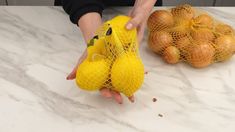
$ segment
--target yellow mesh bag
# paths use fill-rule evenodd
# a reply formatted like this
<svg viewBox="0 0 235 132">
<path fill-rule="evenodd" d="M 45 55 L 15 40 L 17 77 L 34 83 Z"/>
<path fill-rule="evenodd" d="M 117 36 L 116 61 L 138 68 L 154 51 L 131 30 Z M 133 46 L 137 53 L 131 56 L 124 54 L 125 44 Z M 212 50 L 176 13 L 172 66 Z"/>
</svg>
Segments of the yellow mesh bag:
<svg viewBox="0 0 235 132">
<path fill-rule="evenodd" d="M 132 96 L 141 86 L 143 82 L 144 78 L 144 67 L 139 55 L 137 37 L 137 33 L 136 29 L 130 30 L 126 30 L 125 27 L 126 23 L 131 19 L 126 16 L 118 16 L 104 23 L 102 27 L 98 30 L 94 38 L 90 40 L 87 49 L 88 55 L 84 62 L 78 67 L 76 77 L 76 82 L 78 86 L 82 89 L 91 91 L 94 90 L 98 90 L 105 87 L 122 93 L 128 97 Z"/>
<path fill-rule="evenodd" d="M 162 57 L 167 63 L 174 64 L 179 62 L 184 61 L 197 68 L 201 68 L 206 67 L 213 63 L 227 60 L 232 57 L 235 51 L 235 42 L 234 31 L 232 27 L 217 20 L 212 18 L 212 17 L 202 10 L 196 9 L 191 6 L 187 4 L 183 4 L 167 10 L 157 10 L 152 13 L 148 19 L 147 25 L 149 33 L 148 42 L 149 48 L 153 50 L 156 53 L 162 56 Z"/>
</svg>

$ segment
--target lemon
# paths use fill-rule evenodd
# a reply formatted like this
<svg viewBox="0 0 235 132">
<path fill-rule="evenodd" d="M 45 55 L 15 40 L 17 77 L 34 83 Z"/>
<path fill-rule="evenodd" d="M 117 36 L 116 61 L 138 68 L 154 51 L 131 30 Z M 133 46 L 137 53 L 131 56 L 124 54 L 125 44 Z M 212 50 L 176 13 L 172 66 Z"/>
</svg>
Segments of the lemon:
<svg viewBox="0 0 235 132">
<path fill-rule="evenodd" d="M 141 86 L 143 82 L 144 78 L 144 67 L 142 62 L 138 56 L 134 53 L 125 53 L 116 59 L 111 70 L 111 76 L 112 84 L 114 87 L 113 89 L 117 91 L 122 93 L 128 97 L 132 96 Z"/>
<path fill-rule="evenodd" d="M 111 70 L 111 82 L 113 87 L 111 88 L 114 90 L 122 93 L 128 97 L 132 96 L 140 87 L 143 82 L 144 76 L 144 67 L 141 60 L 138 56 L 138 49 L 137 34 L 137 30 L 135 29 L 130 30 L 126 30 L 125 26 L 126 24 L 130 19 L 130 17 L 124 16 L 118 16 L 107 22 L 105 41 L 107 46 L 111 48 L 110 52 L 111 52 L 113 57 L 111 57 L 113 62 Z"/>
<path fill-rule="evenodd" d="M 109 74 L 110 68 L 110 61 L 106 58 L 105 53 L 105 48 L 104 39 L 102 38 L 93 38 L 88 44 L 87 50 L 88 54 L 86 58 L 79 66 L 76 73 L 76 83 L 81 89 L 91 91 L 99 90 L 103 85 L 107 79 Z"/>
<path fill-rule="evenodd" d="M 135 29 L 130 30 L 126 30 L 125 25 L 130 19 L 130 17 L 124 16 L 118 16 L 113 19 L 107 22 L 97 31 L 98 35 L 97 35 L 90 40 L 87 47 L 88 55 L 85 61 L 81 64 L 77 70 L 76 81 L 77 85 L 82 89 L 90 91 L 98 90 L 103 87 L 107 87 L 122 93 L 128 97 L 132 96 L 140 87 L 142 85 L 144 77 L 144 67 L 140 58 L 138 55 L 137 30 Z"/>
<path fill-rule="evenodd" d="M 94 61 L 90 61 L 86 60 L 81 64 L 77 70 L 76 77 L 76 82 L 77 84 L 81 89 L 91 91 L 98 90 L 102 87 L 108 76 L 109 72 L 109 66 L 108 62 L 104 59 L 100 59 L 102 60 Z"/>
<path fill-rule="evenodd" d="M 112 34 L 114 31 L 115 33 L 123 47 L 124 50 L 131 50 L 131 49 L 133 50 L 137 48 L 137 44 L 134 48 L 133 45 L 138 43 L 137 36 L 137 31 L 136 29 L 128 30 L 127 30 L 125 25 L 127 24 L 130 19 L 131 21 L 131 18 L 127 16 L 121 15 L 115 17 L 109 21 L 106 22 L 107 25 L 110 25 L 106 27 L 109 28 L 109 26 L 112 30 Z M 111 41 L 110 43 L 115 45 L 116 40 L 113 40 L 113 42 Z"/>
</svg>

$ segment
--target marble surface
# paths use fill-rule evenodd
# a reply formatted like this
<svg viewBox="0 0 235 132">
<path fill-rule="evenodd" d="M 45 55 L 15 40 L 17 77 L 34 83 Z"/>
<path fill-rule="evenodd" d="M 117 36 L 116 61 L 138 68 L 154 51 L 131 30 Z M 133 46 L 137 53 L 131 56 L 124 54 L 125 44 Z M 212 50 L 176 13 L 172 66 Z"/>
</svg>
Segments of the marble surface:
<svg viewBox="0 0 235 132">
<path fill-rule="evenodd" d="M 104 99 L 97 92 L 89 93 L 78 89 L 73 81 L 69 81 L 65 80 L 66 76 L 74 66 L 78 57 L 86 47 L 79 30 L 75 25 L 71 24 L 68 17 L 60 7 L 0 7 L 0 132 L 76 132 L 81 131 L 91 132 L 95 131 L 106 132 L 199 132 L 233 132 L 235 128 L 235 57 L 224 63 L 218 63 L 204 69 L 194 69 L 187 65 L 181 63 L 173 66 L 165 63 L 156 55 L 149 51 L 146 45 L 146 37 L 141 49 L 141 55 L 146 68 L 150 72 L 146 76 L 142 89 L 136 93 L 136 102 L 132 104 L 125 99 L 122 105 L 117 104 L 112 100 Z M 218 19 L 228 23 L 235 27 L 235 7 L 227 8 L 217 7 L 219 8 L 202 8 L 210 13 Z M 104 14 L 104 19 L 108 19 L 118 14 L 127 12 L 128 8 L 107 9 Z M 152 98 L 157 98 L 157 102 L 153 102 Z"/>
</svg>

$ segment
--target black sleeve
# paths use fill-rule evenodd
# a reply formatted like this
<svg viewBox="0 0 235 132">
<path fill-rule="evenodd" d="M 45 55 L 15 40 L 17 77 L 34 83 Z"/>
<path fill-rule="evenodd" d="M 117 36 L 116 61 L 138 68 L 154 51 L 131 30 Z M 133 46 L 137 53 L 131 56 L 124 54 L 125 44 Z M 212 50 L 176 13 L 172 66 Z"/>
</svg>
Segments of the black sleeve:
<svg viewBox="0 0 235 132">
<path fill-rule="evenodd" d="M 72 23 L 77 24 L 78 20 L 85 14 L 91 12 L 96 12 L 100 14 L 101 16 L 102 14 L 103 9 L 104 11 L 104 5 L 102 1 L 103 0 L 62 0 L 62 4 L 63 8 L 65 11 L 65 12 L 69 14 L 70 18 L 70 21 L 71 19 Z"/>
</svg>

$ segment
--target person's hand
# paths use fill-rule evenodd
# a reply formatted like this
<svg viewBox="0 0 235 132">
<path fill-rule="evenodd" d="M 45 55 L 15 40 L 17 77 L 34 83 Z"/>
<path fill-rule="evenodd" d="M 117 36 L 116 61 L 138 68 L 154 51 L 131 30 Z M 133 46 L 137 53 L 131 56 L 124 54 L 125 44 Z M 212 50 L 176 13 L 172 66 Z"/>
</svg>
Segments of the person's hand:
<svg viewBox="0 0 235 132">
<path fill-rule="evenodd" d="M 101 16 L 98 13 L 92 12 L 84 15 L 79 19 L 78 24 L 85 40 L 87 43 L 94 35 L 94 34 L 96 31 L 102 24 Z M 100 92 L 103 97 L 109 98 L 113 98 L 112 97 L 116 100 L 116 102 L 120 104 L 123 102 L 122 97 L 120 93 L 107 88 L 102 88 L 101 87 Z M 86 50 L 79 59 L 76 65 L 73 69 L 71 73 L 67 76 L 67 80 L 72 80 L 76 78 L 76 72 L 80 64 L 86 59 L 87 55 L 87 50 Z M 134 96 L 127 98 L 132 102 L 134 102 Z"/>
<path fill-rule="evenodd" d="M 77 64 L 76 65 L 73 69 L 71 73 L 65 78 L 68 80 L 72 80 L 76 78 L 76 72 L 80 64 L 86 59 L 87 55 L 87 50 L 85 50 L 82 55 L 78 60 Z"/>
<path fill-rule="evenodd" d="M 138 40 L 140 44 L 143 38 L 146 24 L 146 23 L 149 16 L 155 3 L 156 3 L 156 0 L 136 0 L 134 7 L 131 9 L 128 15 L 132 18 L 126 25 L 126 28 L 129 30 L 135 28 L 137 28 L 138 34 Z"/>
<path fill-rule="evenodd" d="M 131 11 L 130 10 L 129 16 L 133 18 L 127 23 L 126 28 L 130 30 L 136 27 L 138 31 L 138 37 L 139 43 L 140 43 L 143 37 L 145 27 L 147 19 L 149 15 L 156 0 L 147 0 L 149 1 L 143 0 L 136 0 L 135 5 Z M 87 40 L 92 37 L 92 32 L 96 32 L 95 31 L 101 24 L 101 18 L 95 18 L 100 16 L 98 14 L 90 13 L 81 18 L 79 22 L 80 28 L 84 36 L 85 40 Z M 119 92 L 106 88 L 102 88 L 101 87 L 100 92 L 103 97 L 109 98 L 113 98 L 112 97 L 115 99 L 117 103 L 122 104 L 123 100 L 121 95 Z M 67 80 L 72 80 L 76 78 L 76 73 L 77 69 L 86 57 L 87 56 L 87 52 L 86 50 L 80 58 L 79 58 L 78 62 L 72 71 L 67 77 Z M 132 96 L 130 97 L 127 98 L 132 102 L 134 102 L 134 96 Z M 95 19 L 97 20 L 87 21 L 92 23 L 86 23 L 88 22 L 86 21 L 91 19 Z M 90 15 L 95 15 L 95 17 L 93 16 Z M 145 75 L 147 73 L 146 71 Z"/>
<path fill-rule="evenodd" d="M 121 94 L 119 92 L 103 87 L 105 88 L 101 88 L 100 91 L 101 95 L 106 98 L 111 98 L 113 97 L 116 101 L 117 103 L 122 104 L 123 100 Z M 72 80 L 76 78 L 76 72 L 80 64 L 86 59 L 87 55 L 87 51 L 84 51 L 84 53 L 82 55 L 79 59 L 76 65 L 73 69 L 71 73 L 68 75 L 66 79 L 68 80 Z M 134 96 L 132 96 L 128 98 L 131 102 L 134 102 Z"/>
</svg>

